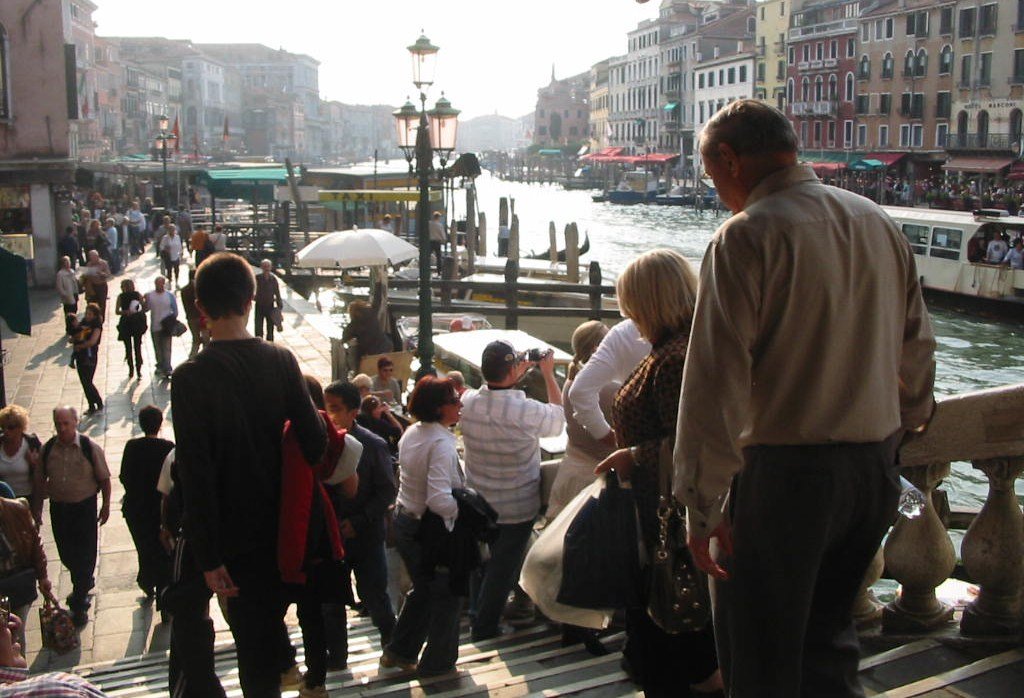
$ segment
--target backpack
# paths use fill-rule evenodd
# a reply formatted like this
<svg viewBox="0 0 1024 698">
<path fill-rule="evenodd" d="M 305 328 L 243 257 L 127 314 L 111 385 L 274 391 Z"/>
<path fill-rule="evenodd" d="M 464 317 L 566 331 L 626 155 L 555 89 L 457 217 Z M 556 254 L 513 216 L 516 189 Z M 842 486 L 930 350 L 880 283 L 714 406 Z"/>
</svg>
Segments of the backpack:
<svg viewBox="0 0 1024 698">
<path fill-rule="evenodd" d="M 95 467 L 93 444 L 91 440 L 84 434 L 79 434 L 79 444 L 83 454 L 91 466 Z M 57 437 L 53 436 L 42 447 L 42 452 L 41 463 L 45 471 L 46 465 L 51 451 Z"/>
</svg>

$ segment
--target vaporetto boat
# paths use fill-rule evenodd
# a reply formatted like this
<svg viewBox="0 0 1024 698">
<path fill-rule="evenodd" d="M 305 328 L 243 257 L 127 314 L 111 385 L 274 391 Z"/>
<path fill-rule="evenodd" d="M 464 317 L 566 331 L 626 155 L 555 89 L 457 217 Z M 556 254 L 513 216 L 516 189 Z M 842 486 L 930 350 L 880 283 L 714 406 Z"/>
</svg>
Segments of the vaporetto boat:
<svg viewBox="0 0 1024 698">
<path fill-rule="evenodd" d="M 1024 321 L 1024 270 L 1013 270 L 1007 265 L 970 261 L 969 254 L 972 239 L 981 237 L 973 244 L 984 250 L 984 243 L 996 232 L 1009 238 L 1009 244 L 1024 233 L 1024 217 L 1014 216 L 993 209 L 965 212 L 885 206 L 884 210 L 899 226 L 914 252 L 923 289 L 927 298 L 967 310 L 984 312 Z"/>
</svg>

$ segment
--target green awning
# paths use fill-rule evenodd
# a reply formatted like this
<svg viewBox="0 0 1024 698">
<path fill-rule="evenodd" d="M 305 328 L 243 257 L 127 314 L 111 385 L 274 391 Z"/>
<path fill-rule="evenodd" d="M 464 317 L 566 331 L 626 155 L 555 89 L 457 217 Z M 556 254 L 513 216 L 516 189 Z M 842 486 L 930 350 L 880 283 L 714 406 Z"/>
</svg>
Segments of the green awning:
<svg viewBox="0 0 1024 698">
<path fill-rule="evenodd" d="M 663 108 L 666 111 L 671 111 L 675 109 L 678 105 L 678 102 L 670 102 L 666 104 L 665 104 Z"/>
<path fill-rule="evenodd" d="M 209 189 L 213 197 L 228 199 L 242 199 L 252 202 L 265 202 L 274 200 L 274 187 L 287 184 L 287 170 L 281 167 L 258 167 L 254 168 L 239 168 L 206 170 L 199 174 L 198 181 Z"/>
<path fill-rule="evenodd" d="M 869 171 L 881 169 L 885 169 L 886 165 L 884 162 L 873 159 L 862 159 L 848 164 L 848 169 L 856 171 Z"/>
<path fill-rule="evenodd" d="M 802 149 L 799 154 L 799 160 L 809 162 L 825 162 L 850 163 L 862 159 L 866 154 L 859 152 L 836 150 L 822 150 Z"/>
<path fill-rule="evenodd" d="M 542 148 L 538 150 L 538 155 L 561 155 L 562 153 L 561 149 Z"/>
</svg>

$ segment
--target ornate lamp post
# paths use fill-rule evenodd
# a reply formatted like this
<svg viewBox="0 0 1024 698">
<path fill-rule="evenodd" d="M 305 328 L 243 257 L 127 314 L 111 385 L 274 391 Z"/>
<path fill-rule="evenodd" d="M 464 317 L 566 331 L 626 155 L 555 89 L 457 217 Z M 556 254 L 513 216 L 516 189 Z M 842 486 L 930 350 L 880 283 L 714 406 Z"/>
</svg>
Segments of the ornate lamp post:
<svg viewBox="0 0 1024 698">
<path fill-rule="evenodd" d="M 163 185 L 163 203 L 165 209 L 169 209 L 169 190 L 167 165 L 168 151 L 175 149 L 177 142 L 177 138 L 174 133 L 168 132 L 169 120 L 165 114 L 158 117 L 158 125 L 159 131 L 154 140 L 156 147 L 159 151 L 162 163 Z"/>
<path fill-rule="evenodd" d="M 433 170 L 433 155 L 437 151 L 442 170 L 455 147 L 459 113 L 443 95 L 429 113 L 426 107 L 426 92 L 432 84 L 438 49 L 424 34 L 414 44 L 408 47 L 413 62 L 413 83 L 420 94 L 420 110 L 409 100 L 395 113 L 398 145 L 404 153 L 410 168 L 410 174 L 415 173 L 418 181 L 419 195 L 417 210 L 417 233 L 419 248 L 419 314 L 418 347 L 420 362 L 417 378 L 431 374 L 433 354 L 432 329 L 432 309 L 430 249 L 430 175 Z"/>
</svg>

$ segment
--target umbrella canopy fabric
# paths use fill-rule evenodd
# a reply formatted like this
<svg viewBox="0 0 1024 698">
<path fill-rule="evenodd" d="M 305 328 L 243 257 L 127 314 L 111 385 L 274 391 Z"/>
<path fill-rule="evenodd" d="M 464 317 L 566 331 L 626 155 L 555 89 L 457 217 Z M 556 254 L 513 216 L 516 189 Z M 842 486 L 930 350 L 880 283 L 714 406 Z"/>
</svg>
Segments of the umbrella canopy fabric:
<svg viewBox="0 0 1024 698">
<path fill-rule="evenodd" d="M 316 240 L 297 253 L 296 264 L 302 267 L 337 268 L 352 268 L 400 263 L 415 258 L 419 253 L 417 248 L 389 231 L 378 229 L 354 229 L 349 231 L 339 231 L 330 233 Z"/>
</svg>

